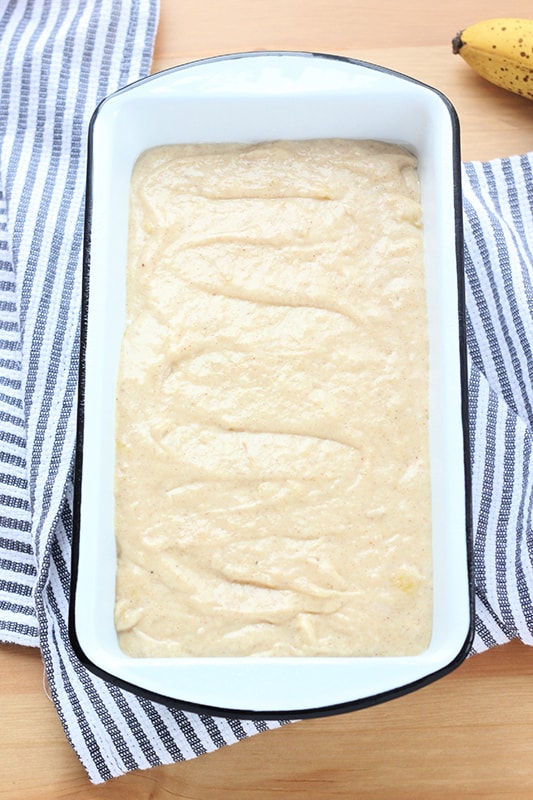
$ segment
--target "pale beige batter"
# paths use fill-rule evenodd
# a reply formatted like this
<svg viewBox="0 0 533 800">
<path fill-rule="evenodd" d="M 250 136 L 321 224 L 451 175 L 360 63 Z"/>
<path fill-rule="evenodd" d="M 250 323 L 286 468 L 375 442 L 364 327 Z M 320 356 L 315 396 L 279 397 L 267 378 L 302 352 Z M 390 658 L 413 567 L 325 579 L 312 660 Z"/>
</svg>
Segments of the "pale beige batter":
<svg viewBox="0 0 533 800">
<path fill-rule="evenodd" d="M 169 146 L 150 150 L 140 157 L 132 176 L 127 308 L 117 405 L 116 532 L 118 548 L 116 624 L 122 649 L 133 656 L 352 655 L 401 655 L 419 652 L 430 642 L 432 605 L 428 436 L 428 351 L 421 212 L 415 158 L 404 150 L 384 143 L 341 140 L 319 140 L 248 145 Z"/>
</svg>

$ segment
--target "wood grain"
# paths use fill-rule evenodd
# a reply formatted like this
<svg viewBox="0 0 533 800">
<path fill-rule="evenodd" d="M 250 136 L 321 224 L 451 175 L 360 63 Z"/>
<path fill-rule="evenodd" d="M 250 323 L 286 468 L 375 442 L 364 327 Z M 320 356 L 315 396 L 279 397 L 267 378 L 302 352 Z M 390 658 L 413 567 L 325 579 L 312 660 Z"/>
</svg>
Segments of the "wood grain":
<svg viewBox="0 0 533 800">
<path fill-rule="evenodd" d="M 249 800 L 300 799 L 333 800 L 446 800 L 468 798 L 525 800 L 533 797 L 533 650 L 515 642 L 470 659 L 451 675 L 419 691 L 389 703 L 347 715 L 289 725 L 192 761 L 126 775 L 99 786 L 92 786 L 65 737 L 56 712 L 45 691 L 39 651 L 8 645 L 0 646 L 0 800 L 115 799 Z M 501 16 L 531 16 L 530 1 L 473 0 L 468 4 L 454 0 L 437 4 L 414 0 L 280 0 L 161 0 L 160 22 L 153 63 L 154 72 L 193 59 L 226 52 L 262 49 L 296 49 L 344 54 L 392 67 L 441 89 L 456 106 L 461 124 L 462 151 L 464 160 L 500 157 L 533 150 L 533 104 L 481 81 L 451 50 L 450 41 L 456 31 L 481 18 Z"/>
<path fill-rule="evenodd" d="M 393 0 L 285 0 L 186 0 L 161 0 L 160 21 L 156 43 L 156 56 L 173 57 L 184 60 L 225 52 L 259 49 L 290 49 L 342 51 L 356 51 L 360 49 L 449 45 L 456 32 L 481 19 L 502 16 L 526 17 L 531 10 L 530 0 L 472 0 L 468 3 L 451 0 L 445 3 L 429 3 L 425 0 L 405 0 L 401 4 Z"/>
<path fill-rule="evenodd" d="M 383 800 L 450 800 L 454 798 L 533 798 L 533 692 L 533 649 L 514 642 L 469 659 L 457 671 L 418 692 L 379 706 L 346 715 L 291 724 L 189 762 L 129 774 L 97 787 L 91 785 L 64 737 L 55 709 L 46 695 L 42 681 L 42 665 L 38 651 L 12 646 L 0 647 L 1 698 L 0 769 L 3 779 L 0 788 L 0 800 L 54 800 L 60 798 L 127 800 L 178 798 L 185 800 L 273 800 L 278 798 L 348 800 L 355 798 Z"/>
</svg>

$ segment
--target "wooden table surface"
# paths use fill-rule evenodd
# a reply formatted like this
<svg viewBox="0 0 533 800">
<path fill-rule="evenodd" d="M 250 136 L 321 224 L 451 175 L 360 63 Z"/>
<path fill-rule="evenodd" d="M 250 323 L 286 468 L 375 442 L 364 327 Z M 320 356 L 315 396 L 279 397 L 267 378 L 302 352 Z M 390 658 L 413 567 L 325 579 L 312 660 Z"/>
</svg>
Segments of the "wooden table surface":
<svg viewBox="0 0 533 800">
<path fill-rule="evenodd" d="M 64 736 L 57 714 L 45 692 L 39 651 L 1 644 L 0 648 L 0 800 L 141 798 L 197 800 L 362 799 L 396 800 L 476 798 L 533 798 L 533 650 L 515 642 L 469 659 L 458 670 L 433 685 L 386 704 L 347 715 L 293 724 L 186 763 L 129 774 L 99 786 L 92 786 Z M 424 0 L 226 0 L 161 0 L 160 22 L 154 57 L 154 71 L 197 58 L 226 52 L 265 49 L 297 49 L 350 55 L 404 71 L 444 91 L 456 106 L 461 122 L 463 160 L 486 159 L 533 150 L 533 104 L 481 81 L 451 50 L 450 40 L 457 31 L 478 20 L 496 16 L 533 17 L 530 0 L 448 0 L 443 4 Z"/>
</svg>

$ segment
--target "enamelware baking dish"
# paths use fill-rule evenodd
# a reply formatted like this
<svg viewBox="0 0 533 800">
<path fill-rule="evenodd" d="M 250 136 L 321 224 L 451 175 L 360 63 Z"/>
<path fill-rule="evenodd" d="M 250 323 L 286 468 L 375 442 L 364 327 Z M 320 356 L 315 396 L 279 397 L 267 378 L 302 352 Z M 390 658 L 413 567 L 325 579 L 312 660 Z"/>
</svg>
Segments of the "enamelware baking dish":
<svg viewBox="0 0 533 800">
<path fill-rule="evenodd" d="M 435 680 L 458 665 L 469 651 L 472 633 L 472 595 L 463 278 L 462 209 L 458 121 L 450 103 L 435 89 L 379 66 L 337 56 L 292 52 L 263 52 L 228 55 L 183 65 L 136 82 L 103 100 L 92 118 L 89 140 L 83 298 L 70 631 L 77 657 L 92 671 L 111 682 L 156 701 L 208 713 L 239 717 L 292 718 L 338 713 L 386 700 Z M 430 352 L 430 439 L 432 498 L 433 630 L 430 646 L 418 656 L 366 658 L 130 658 L 119 649 L 113 620 L 116 562 L 114 527 L 114 424 L 115 386 L 125 315 L 125 273 L 127 250 L 129 184 L 133 165 L 141 152 L 156 145 L 189 142 L 257 141 L 325 137 L 381 139 L 406 146 L 418 156 L 423 213 Z"/>
</svg>

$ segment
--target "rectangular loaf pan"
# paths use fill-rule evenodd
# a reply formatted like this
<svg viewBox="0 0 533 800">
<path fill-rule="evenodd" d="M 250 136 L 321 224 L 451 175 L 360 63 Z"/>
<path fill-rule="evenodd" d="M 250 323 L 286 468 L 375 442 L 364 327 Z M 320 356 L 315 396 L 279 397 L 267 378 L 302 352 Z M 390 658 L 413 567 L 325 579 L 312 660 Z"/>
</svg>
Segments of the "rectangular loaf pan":
<svg viewBox="0 0 533 800">
<path fill-rule="evenodd" d="M 438 91 L 408 77 L 373 64 L 325 54 L 290 52 L 240 53 L 186 64 L 141 80 L 113 94 L 101 103 L 91 121 L 89 139 L 75 506 L 70 623 L 71 640 L 78 657 L 93 673 L 140 695 L 189 710 L 249 718 L 298 718 L 342 712 L 383 701 L 424 685 L 454 669 L 467 655 L 472 635 L 472 596 L 463 277 L 462 209 L 458 121 L 452 105 Z M 129 184 L 133 165 L 141 152 L 156 145 L 189 142 L 257 141 L 330 137 L 382 139 L 404 145 L 418 156 L 422 198 L 430 347 L 430 438 L 432 498 L 432 540 L 434 569 L 433 633 L 429 648 L 418 656 L 383 658 L 129 658 L 119 648 L 113 622 L 116 558 L 113 516 L 115 384 L 124 323 Z"/>
</svg>

